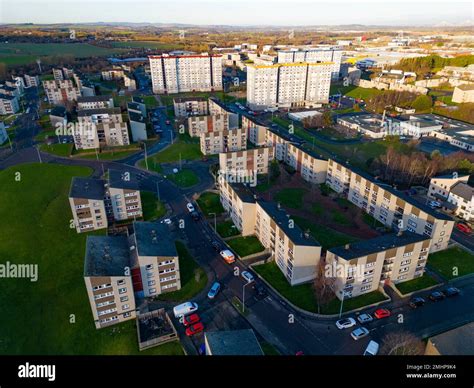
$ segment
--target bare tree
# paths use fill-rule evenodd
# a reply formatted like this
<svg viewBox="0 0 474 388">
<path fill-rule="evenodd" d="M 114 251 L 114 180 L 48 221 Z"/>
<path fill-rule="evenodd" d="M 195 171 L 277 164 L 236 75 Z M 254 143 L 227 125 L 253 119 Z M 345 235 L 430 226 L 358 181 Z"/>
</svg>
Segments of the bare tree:
<svg viewBox="0 0 474 388">
<path fill-rule="evenodd" d="M 327 268 L 327 264 L 325 259 L 321 258 L 316 270 L 317 270 L 316 277 L 313 284 L 313 287 L 317 302 L 318 306 L 318 313 L 320 313 L 320 308 L 334 299 L 335 295 L 333 289 L 335 281 L 335 276 L 329 276 L 326 270 Z"/>
<path fill-rule="evenodd" d="M 425 347 L 422 341 L 418 338 L 412 334 L 408 332 L 401 331 L 399 332 L 395 332 L 389 333 L 384 336 L 382 340 L 381 350 L 381 354 L 388 355 L 423 355 Z"/>
</svg>

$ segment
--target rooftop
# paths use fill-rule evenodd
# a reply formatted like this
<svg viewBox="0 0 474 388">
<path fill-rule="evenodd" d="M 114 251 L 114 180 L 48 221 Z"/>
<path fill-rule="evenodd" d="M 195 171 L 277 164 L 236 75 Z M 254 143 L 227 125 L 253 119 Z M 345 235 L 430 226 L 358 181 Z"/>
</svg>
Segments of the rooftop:
<svg viewBox="0 0 474 388">
<path fill-rule="evenodd" d="M 174 103 L 180 103 L 192 101 L 204 101 L 208 100 L 204 97 L 201 97 L 197 96 L 195 97 L 183 97 L 175 98 L 173 99 Z"/>
<path fill-rule="evenodd" d="M 127 109 L 133 109 L 131 110 L 141 111 L 141 108 L 139 103 L 135 102 L 128 102 L 127 105 Z"/>
<path fill-rule="evenodd" d="M 458 86 L 457 87 L 457 88 L 463 91 L 470 91 L 474 90 L 474 84 L 463 84 Z"/>
<path fill-rule="evenodd" d="M 346 260 L 350 260 L 361 257 L 366 256 L 370 254 L 388 250 L 389 249 L 396 248 L 423 241 L 430 240 L 430 237 L 404 231 L 401 235 L 392 233 L 366 240 L 352 243 L 347 245 L 328 249 L 329 251 Z"/>
<path fill-rule="evenodd" d="M 138 96 L 133 96 L 132 98 L 132 102 L 143 104 L 144 104 L 144 99 L 142 97 Z"/>
<path fill-rule="evenodd" d="M 474 354 L 474 322 L 472 322 L 459 327 L 437 335 L 430 338 L 430 341 L 441 355 L 470 355 Z"/>
<path fill-rule="evenodd" d="M 474 188 L 468 184 L 464 182 L 457 182 L 451 187 L 450 192 L 470 202 L 474 195 Z"/>
<path fill-rule="evenodd" d="M 86 255 L 84 265 L 84 276 L 124 276 L 125 268 L 130 266 L 129 248 L 127 236 L 87 236 L 86 249 Z"/>
<path fill-rule="evenodd" d="M 79 103 L 84 102 L 93 102 L 108 101 L 113 98 L 112 97 L 111 95 L 98 95 L 94 96 L 82 96 L 77 98 L 77 102 Z"/>
<path fill-rule="evenodd" d="M 74 177 L 72 180 L 69 196 L 71 198 L 82 198 L 99 200 L 103 200 L 105 196 L 105 180 L 80 177 Z"/>
<path fill-rule="evenodd" d="M 50 115 L 53 116 L 64 117 L 66 114 L 66 108 L 63 106 L 56 106 L 51 110 Z"/>
<path fill-rule="evenodd" d="M 108 169 L 109 177 L 108 179 L 109 183 L 109 187 L 114 188 L 132 190 L 139 190 L 139 183 L 136 177 L 136 175 L 130 172 L 126 172 L 124 173 L 120 171 L 112 169 Z"/>
<path fill-rule="evenodd" d="M 118 106 L 114 108 L 109 108 L 89 109 L 82 109 L 78 110 L 78 116 L 81 117 L 85 117 L 94 115 L 113 114 L 121 114 L 121 110 Z"/>
<path fill-rule="evenodd" d="M 224 331 L 206 332 L 205 335 L 205 340 L 213 356 L 214 355 L 240 355 L 244 356 L 246 355 L 251 356 L 264 355 L 259 343 L 252 329 L 247 329 L 245 330 Z"/>
<path fill-rule="evenodd" d="M 236 193 L 242 202 L 251 203 L 255 203 L 256 201 L 256 197 L 253 191 L 247 186 L 242 183 L 228 183 L 231 187 Z"/>
<path fill-rule="evenodd" d="M 154 256 L 177 257 L 178 255 L 174 241 L 171 237 L 168 225 L 155 222 L 133 222 L 135 242 L 139 257 L 140 256 L 149 256 L 156 257 Z"/>
<path fill-rule="evenodd" d="M 145 120 L 141 113 L 140 113 L 133 111 L 129 111 L 128 113 L 130 121 L 140 122 L 144 123 L 145 121 Z"/>
</svg>

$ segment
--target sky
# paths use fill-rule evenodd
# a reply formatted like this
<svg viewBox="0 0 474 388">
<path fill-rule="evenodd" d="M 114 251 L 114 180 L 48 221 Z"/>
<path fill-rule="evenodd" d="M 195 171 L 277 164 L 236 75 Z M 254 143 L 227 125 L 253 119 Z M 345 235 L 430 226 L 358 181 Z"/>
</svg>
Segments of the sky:
<svg viewBox="0 0 474 388">
<path fill-rule="evenodd" d="M 152 0 L 0 0 L 0 23 L 79 23 L 102 22 L 125 22 L 176 23 L 207 25 L 236 25 L 247 26 L 270 25 L 284 26 L 325 25 L 339 25 L 350 24 L 416 26 L 437 25 L 443 23 L 454 25 L 474 21 L 474 1 L 406 0 L 389 1 L 381 0 L 333 0 L 329 2 L 324 0 Z"/>
</svg>

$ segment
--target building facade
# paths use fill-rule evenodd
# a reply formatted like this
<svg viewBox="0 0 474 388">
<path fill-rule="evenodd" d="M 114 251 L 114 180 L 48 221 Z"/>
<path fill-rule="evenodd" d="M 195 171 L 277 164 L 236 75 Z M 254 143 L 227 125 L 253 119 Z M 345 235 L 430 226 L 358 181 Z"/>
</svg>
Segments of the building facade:
<svg viewBox="0 0 474 388">
<path fill-rule="evenodd" d="M 200 146 L 201 152 L 205 155 L 210 155 L 224 152 L 239 151 L 247 148 L 247 137 L 245 131 L 239 128 L 240 129 L 218 131 L 214 132 L 202 133 L 200 136 Z"/>
<path fill-rule="evenodd" d="M 177 118 L 186 118 L 190 116 L 203 116 L 209 114 L 208 103 L 208 99 L 201 97 L 189 97 L 185 98 L 174 98 L 173 101 L 175 116 Z"/>
<path fill-rule="evenodd" d="M 219 158 L 220 172 L 227 176 L 236 175 L 242 178 L 247 177 L 257 177 L 257 175 L 268 174 L 270 162 L 274 159 L 274 151 L 273 147 L 261 147 L 263 148 L 258 148 L 233 152 L 220 153 Z"/>
</svg>

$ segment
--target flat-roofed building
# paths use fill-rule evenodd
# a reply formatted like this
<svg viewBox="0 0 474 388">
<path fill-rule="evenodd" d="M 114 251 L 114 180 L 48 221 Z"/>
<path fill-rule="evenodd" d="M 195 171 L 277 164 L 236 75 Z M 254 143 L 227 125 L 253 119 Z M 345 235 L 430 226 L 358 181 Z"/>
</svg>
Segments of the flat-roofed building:
<svg viewBox="0 0 474 388">
<path fill-rule="evenodd" d="M 15 96 L 8 95 L 2 94 L 0 92 L 0 115 L 8 115 L 17 113 L 20 110 L 18 98 Z"/>
<path fill-rule="evenodd" d="M 130 237 L 130 251 L 132 263 L 132 268 L 139 270 L 141 279 L 141 288 L 139 282 L 135 281 L 135 292 L 143 291 L 144 297 L 154 297 L 164 293 L 176 291 L 181 289 L 179 259 L 174 239 L 170 238 L 170 231 L 168 225 L 154 222 L 134 222 L 133 227 L 134 232 Z"/>
<path fill-rule="evenodd" d="M 209 114 L 208 103 L 208 99 L 201 97 L 185 97 L 181 98 L 174 98 L 173 101 L 175 116 L 177 118 L 185 118 L 191 116 L 203 116 Z"/>
<path fill-rule="evenodd" d="M 130 261 L 128 240 L 126 236 L 87 236 L 84 268 L 84 279 L 95 325 L 97 329 L 105 327 L 131 319 L 136 318 L 136 308 L 130 268 Z"/>
<path fill-rule="evenodd" d="M 456 103 L 470 103 L 474 102 L 474 84 L 465 84 L 455 87 L 452 98 L 452 101 Z"/>
<path fill-rule="evenodd" d="M 219 114 L 228 115 L 229 129 L 234 129 L 239 127 L 239 114 L 234 112 L 227 107 L 224 103 L 217 98 L 211 96 L 208 101 L 209 111 L 209 115 L 217 115 Z"/>
<path fill-rule="evenodd" d="M 107 228 L 108 224 L 108 218 L 105 200 L 106 194 L 106 184 L 105 180 L 80 177 L 73 177 L 69 194 L 69 201 L 77 233 L 87 232 Z"/>
<path fill-rule="evenodd" d="M 239 128 L 232 130 L 225 130 L 214 132 L 202 133 L 200 137 L 200 146 L 201 152 L 205 155 L 210 155 L 224 152 L 239 151 L 247 148 L 247 139 L 246 132 Z"/>
<path fill-rule="evenodd" d="M 242 117 L 242 129 L 246 131 L 248 140 L 253 144 L 257 146 L 262 146 L 266 144 L 266 133 L 268 126 L 258 123 L 256 120 L 244 115 Z"/>
<path fill-rule="evenodd" d="M 467 221 L 471 221 L 474 220 L 474 189 L 471 185 L 466 182 L 461 181 L 454 184 L 451 188 L 448 197 L 447 201 L 455 206 L 454 214 L 459 217 Z"/>
<path fill-rule="evenodd" d="M 472 356 L 474 353 L 474 322 L 471 322 L 458 327 L 436 335 L 428 339 L 425 351 L 425 355 L 434 356 L 440 355 L 443 356 Z"/>
<path fill-rule="evenodd" d="M 204 339 L 206 351 L 206 355 L 213 356 L 262 356 L 264 355 L 263 351 L 252 329 L 247 329 L 243 330 L 221 331 L 205 332 Z"/>
<path fill-rule="evenodd" d="M 77 110 L 98 109 L 105 109 L 114 107 L 114 103 L 113 99 L 111 95 L 101 95 L 97 96 L 86 96 L 77 98 Z"/>
<path fill-rule="evenodd" d="M 142 116 L 141 112 L 137 114 L 137 111 L 129 109 L 128 113 L 129 117 L 130 127 L 132 136 L 132 140 L 135 142 L 144 141 L 148 139 L 147 131 L 146 126 L 147 126 L 145 118 Z"/>
<path fill-rule="evenodd" d="M 261 147 L 263 148 L 258 148 L 232 152 L 220 153 L 219 157 L 220 173 L 226 176 L 237 176 L 241 178 L 250 177 L 256 178 L 259 175 L 268 173 L 270 163 L 274 158 L 274 151 L 273 147 Z"/>
<path fill-rule="evenodd" d="M 428 192 L 429 197 L 435 200 L 439 200 L 444 201 L 448 199 L 451 188 L 455 183 L 459 182 L 463 182 L 467 183 L 469 179 L 469 175 L 448 174 L 431 178 L 429 187 Z"/>
<path fill-rule="evenodd" d="M 328 160 L 310 150 L 304 149 L 296 145 L 288 144 L 288 150 L 285 162 L 301 175 L 304 180 L 311 183 L 318 184 L 325 183 L 327 171 Z"/>
<path fill-rule="evenodd" d="M 197 116 L 191 116 L 187 118 L 188 134 L 192 137 L 199 137 L 203 134 L 214 132 L 227 131 L 235 128 L 230 128 L 230 116 L 226 114 L 219 114 L 221 113 L 213 115 Z"/>
<path fill-rule="evenodd" d="M 77 101 L 78 97 L 81 97 L 81 92 L 80 87 L 76 85 L 75 81 L 70 79 L 66 79 L 62 80 L 48 80 L 42 81 L 44 90 L 50 104 L 64 104 L 67 102 Z"/>
<path fill-rule="evenodd" d="M 117 170 L 109 169 L 107 191 L 108 198 L 110 199 L 110 203 L 113 216 L 116 221 L 120 221 L 141 218 L 143 215 L 139 183 L 135 175 L 128 172 L 122 172 Z"/>
<path fill-rule="evenodd" d="M 431 241 L 429 236 L 406 232 L 399 234 L 394 233 L 385 235 L 367 240 L 355 242 L 344 246 L 328 249 L 326 256 L 326 272 L 331 272 L 333 280 L 333 289 L 338 299 L 350 298 L 375 291 L 387 281 L 391 281 L 395 284 L 414 279 L 423 275 L 427 260 Z"/>
</svg>

